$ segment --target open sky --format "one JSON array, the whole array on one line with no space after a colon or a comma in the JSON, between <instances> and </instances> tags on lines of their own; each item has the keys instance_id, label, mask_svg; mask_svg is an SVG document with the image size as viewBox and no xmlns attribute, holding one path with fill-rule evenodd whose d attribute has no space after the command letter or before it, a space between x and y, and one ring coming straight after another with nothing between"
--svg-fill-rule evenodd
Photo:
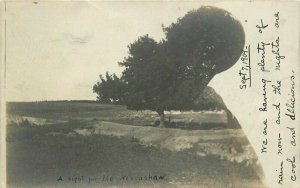
<instances>
[{"instance_id":1,"label":"open sky","mask_svg":"<svg viewBox=\"0 0 300 188\"><path fill-rule=\"evenodd\" d=\"M198 8L204 3L194 2L174 3L150 2L144 3L132 2L48 2L35 3L29 2L8 2L6 6L7 14L7 100L12 101L60 100L71 99L95 99L96 95L92 91L92 87L100 76L107 71L120 74L123 69L117 65L127 54L128 50L127 45L133 42L140 36L147 34L157 40L163 39L162 24L167 26L190 11ZM234 15L243 19L246 15L241 15L241 11L235 8L231 8ZM223 3L218 7L231 7Z\"/></svg>"}]
</instances>

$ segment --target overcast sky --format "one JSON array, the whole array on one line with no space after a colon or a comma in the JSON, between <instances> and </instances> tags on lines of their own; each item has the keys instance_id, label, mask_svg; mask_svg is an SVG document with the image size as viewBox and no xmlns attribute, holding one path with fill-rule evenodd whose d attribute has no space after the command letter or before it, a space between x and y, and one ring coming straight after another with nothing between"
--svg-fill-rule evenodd
<instances>
[{"instance_id":1,"label":"overcast sky","mask_svg":"<svg viewBox=\"0 0 300 188\"><path fill-rule=\"evenodd\" d=\"M265 23L273 24L275 20L273 14L279 10L284 16L280 18L281 26L280 32L285 32L292 36L298 35L297 31L290 28L299 24L296 19L287 19L297 17L296 11L291 11L291 7L298 8L292 4L283 7L280 3L273 3L271 7L267 2L248 3L238 2L203 3L199 2L98 2L86 1L82 2L58 1L33 3L29 2L12 2L6 2L7 13L6 18L7 22L6 35L7 46L6 53L7 58L6 77L6 97L8 101L64 100L75 99L86 99L93 100L97 97L92 91L92 87L99 78L99 74L103 74L107 71L120 75L123 69L117 65L128 55L128 44L132 43L140 36L148 34L159 42L164 36L162 25L168 26L193 9L197 9L203 5L212 5L227 10L240 21L244 28L246 36L246 44L256 44L259 35L268 41L273 40L275 36L269 34L274 26L267 29L269 33L258 35L256 26L262 17ZM239 91L239 85L240 79L238 73L241 66L237 62L232 68L215 76L210 83L226 101L226 97L235 97L231 94L232 90ZM286 50L286 54L292 59L297 57L298 51L290 48L291 44L295 42L295 37L285 37L281 51Z\"/></svg>"},{"instance_id":2,"label":"overcast sky","mask_svg":"<svg viewBox=\"0 0 300 188\"><path fill-rule=\"evenodd\" d=\"M158 41L163 38L162 24L167 26L186 14L190 10L199 8L202 4L197 2L173 3L157 3L150 2L146 3L128 2L44 2L36 3L8 2L7 7L7 100L12 101L58 100L71 99L95 99L96 95L92 91L92 86L98 80L99 75L108 72L120 74L122 70L117 64L127 55L128 50L127 46L142 35L148 34ZM225 3L221 3L216 6L224 7L242 20L247 16L240 10ZM242 7L239 3L236 7Z\"/></svg>"}]
</instances>

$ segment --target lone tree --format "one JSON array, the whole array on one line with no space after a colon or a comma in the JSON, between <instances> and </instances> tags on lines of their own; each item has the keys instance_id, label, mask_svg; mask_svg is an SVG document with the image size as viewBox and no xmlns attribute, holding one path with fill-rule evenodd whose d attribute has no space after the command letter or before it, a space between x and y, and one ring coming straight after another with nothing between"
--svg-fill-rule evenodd
<instances>
[{"instance_id":1,"label":"lone tree","mask_svg":"<svg viewBox=\"0 0 300 188\"><path fill-rule=\"evenodd\" d=\"M172 94L172 87L174 87L174 80L176 76L173 76L177 68L169 59L164 48L164 42L162 41L158 43L147 35L146 35L129 45L129 55L124 61L118 64L126 68L123 72L123 78L127 84L127 93L125 101L128 108L136 110L143 110L147 109L158 112L160 118L161 126L164 126L164 110L168 110L168 105L169 99Z\"/></svg>"},{"instance_id":2,"label":"lone tree","mask_svg":"<svg viewBox=\"0 0 300 188\"><path fill-rule=\"evenodd\" d=\"M158 42L146 35L141 37L136 41L129 45L129 56L119 63L124 69L121 79L126 85L126 92L124 92L124 102L129 109L140 110L148 109L157 112L160 117L160 126L164 128L164 111L175 110L189 110L197 98L215 74L222 72L234 65L239 58L244 45L245 39L243 28L239 21L233 18L230 13L222 9L206 6L188 13L183 17L179 19L168 27L163 28L167 38Z\"/></svg>"}]
</instances>

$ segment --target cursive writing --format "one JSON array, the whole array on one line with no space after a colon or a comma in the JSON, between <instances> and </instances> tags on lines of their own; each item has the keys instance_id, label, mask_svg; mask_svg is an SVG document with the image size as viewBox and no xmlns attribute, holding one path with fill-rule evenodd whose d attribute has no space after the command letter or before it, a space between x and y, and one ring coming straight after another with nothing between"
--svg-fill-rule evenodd
<instances>
[{"instance_id":1,"label":"cursive writing","mask_svg":"<svg viewBox=\"0 0 300 188\"><path fill-rule=\"evenodd\" d=\"M267 151L267 146L268 142L267 138L263 140L262 143L261 153L266 153ZM263 121L263 126L264 124L263 131L263 135L265 135L266 137L267 133L267 127L268 129L267 123L267 119Z\"/></svg>"},{"instance_id":2,"label":"cursive writing","mask_svg":"<svg viewBox=\"0 0 300 188\"><path fill-rule=\"evenodd\" d=\"M279 132L278 143L278 150L277 154L280 155L278 154L282 154L282 138Z\"/></svg>"},{"instance_id":3,"label":"cursive writing","mask_svg":"<svg viewBox=\"0 0 300 188\"><path fill-rule=\"evenodd\" d=\"M272 49L272 53L275 54L276 61L275 64L276 64L275 69L277 71L281 70L280 69L281 60L286 58L285 57L285 56L280 55L279 37L279 35L276 40L274 40L276 41L271 43Z\"/></svg>"},{"instance_id":4,"label":"cursive writing","mask_svg":"<svg viewBox=\"0 0 300 188\"><path fill-rule=\"evenodd\" d=\"M259 63L257 64L262 68L260 69L264 72L271 72L265 68L265 57L266 59L265 53L265 49L266 47L264 46L270 45L270 43L266 43L262 42L260 43L258 43L257 48L257 53L259 54L261 51L261 59ZM261 43L261 47L260 45Z\"/></svg>"},{"instance_id":5,"label":"cursive writing","mask_svg":"<svg viewBox=\"0 0 300 188\"><path fill-rule=\"evenodd\" d=\"M279 12L277 12L274 14L275 20L275 24L274 24L276 28L279 28L279 21L280 17L279 16Z\"/></svg>"},{"instance_id":6,"label":"cursive writing","mask_svg":"<svg viewBox=\"0 0 300 188\"><path fill-rule=\"evenodd\" d=\"M294 71L293 72L292 70L293 74L290 78L291 82L291 86L290 93L288 94L290 97L291 98L287 101L286 105L286 109L287 111L285 115L289 117L291 118L289 119L295 120L295 110L294 112L295 104L295 93L294 91L295 87L295 83L294 78L295 80Z\"/></svg>"},{"instance_id":7,"label":"cursive writing","mask_svg":"<svg viewBox=\"0 0 300 188\"><path fill-rule=\"evenodd\" d=\"M263 22L262 18L261 20L260 18L261 23L260 24L262 25L256 25L256 29L257 27L259 29L259 33L262 33L262 30L268 27L268 25L264 25Z\"/></svg>"},{"instance_id":8,"label":"cursive writing","mask_svg":"<svg viewBox=\"0 0 300 188\"><path fill-rule=\"evenodd\" d=\"M296 181L296 169L295 171L296 167L295 161L295 157L294 155L292 159L288 158L287 157L287 161L291 164L291 171L292 175L290 177L292 181Z\"/></svg>"},{"instance_id":9,"label":"cursive writing","mask_svg":"<svg viewBox=\"0 0 300 188\"><path fill-rule=\"evenodd\" d=\"M278 176L279 180L278 179L278 184L281 184L282 186L283 182L283 161L281 161L280 166L280 171ZM276 171L278 171L277 169Z\"/></svg>"},{"instance_id":10,"label":"cursive writing","mask_svg":"<svg viewBox=\"0 0 300 188\"><path fill-rule=\"evenodd\" d=\"M292 146L296 146L296 141L295 137L296 139L295 129L294 128L286 127L286 128L290 130L292 135L291 140L290 142Z\"/></svg>"},{"instance_id":11,"label":"cursive writing","mask_svg":"<svg viewBox=\"0 0 300 188\"><path fill-rule=\"evenodd\" d=\"M263 95L262 93L263 97L263 98L262 106L264 107L260 107L259 110L260 111L267 111L267 95L266 86L268 82L272 82L264 79L263 79L261 80L263 84L263 90L262 88L263 92Z\"/></svg>"},{"instance_id":12,"label":"cursive writing","mask_svg":"<svg viewBox=\"0 0 300 188\"><path fill-rule=\"evenodd\" d=\"M250 45L247 45L243 51L242 49L242 54L240 59L242 63L242 66L239 72L239 77L240 75L241 79L240 89L246 89L248 85L250 88L251 86L251 72L250 55Z\"/></svg>"},{"instance_id":13,"label":"cursive writing","mask_svg":"<svg viewBox=\"0 0 300 188\"><path fill-rule=\"evenodd\" d=\"M281 81L277 81L277 85L273 84L275 85L272 85L274 94L278 94L281 95Z\"/></svg>"},{"instance_id":14,"label":"cursive writing","mask_svg":"<svg viewBox=\"0 0 300 188\"><path fill-rule=\"evenodd\" d=\"M277 111L277 115L276 124L278 124L279 126L280 122L280 103L276 104L278 105L273 104L273 105L276 109Z\"/></svg>"}]
</instances>

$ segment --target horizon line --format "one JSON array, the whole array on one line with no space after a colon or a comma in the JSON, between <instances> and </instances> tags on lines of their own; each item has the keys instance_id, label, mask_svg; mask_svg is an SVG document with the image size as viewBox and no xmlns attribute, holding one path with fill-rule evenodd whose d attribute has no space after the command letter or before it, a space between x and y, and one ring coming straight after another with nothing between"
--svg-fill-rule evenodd
<instances>
[{"instance_id":1,"label":"horizon line","mask_svg":"<svg viewBox=\"0 0 300 188\"><path fill-rule=\"evenodd\" d=\"M85 102L83 101L90 102L97 102L97 101L95 98L94 100L88 99L61 99L55 100L55 99L53 100L30 100L26 101L28 100L23 101L19 100L14 101L12 100L6 101L6 103L13 102L70 102L74 101L77 102L75 101L81 102L79 101Z\"/></svg>"}]
</instances>

